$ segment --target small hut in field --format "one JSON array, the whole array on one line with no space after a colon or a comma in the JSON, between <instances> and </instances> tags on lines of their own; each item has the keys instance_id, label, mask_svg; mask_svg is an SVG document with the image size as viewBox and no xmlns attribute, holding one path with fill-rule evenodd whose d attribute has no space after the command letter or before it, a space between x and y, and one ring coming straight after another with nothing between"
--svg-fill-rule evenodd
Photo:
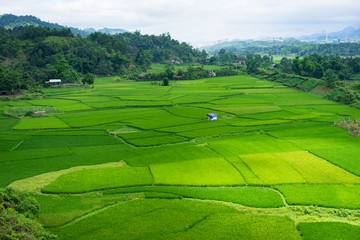
<instances>
[{"instance_id":1,"label":"small hut in field","mask_svg":"<svg viewBox=\"0 0 360 240\"><path fill-rule=\"evenodd\" d=\"M211 121L217 120L217 116L218 117L216 113L208 113L207 116L208 116L208 120Z\"/></svg>"}]
</instances>

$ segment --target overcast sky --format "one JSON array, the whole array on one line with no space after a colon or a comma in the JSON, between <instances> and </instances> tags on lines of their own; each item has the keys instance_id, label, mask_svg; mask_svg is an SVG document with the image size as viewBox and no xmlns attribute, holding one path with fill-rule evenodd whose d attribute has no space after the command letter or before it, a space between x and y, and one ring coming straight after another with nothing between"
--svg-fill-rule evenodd
<instances>
[{"instance_id":1,"label":"overcast sky","mask_svg":"<svg viewBox=\"0 0 360 240\"><path fill-rule=\"evenodd\" d=\"M252 38L300 36L320 32L329 32L338 31L348 26L360 28L360 0L354 0L231 0L91 0L0 0L0 14L11 13L17 15L32 15L38 17L42 20L83 29L91 27L97 29L106 27L111 28L121 28L131 31L139 30L144 34L160 34L168 31L172 37L180 41L184 41L197 45L201 42L208 42L227 39L247 39Z\"/></svg>"}]
</instances>

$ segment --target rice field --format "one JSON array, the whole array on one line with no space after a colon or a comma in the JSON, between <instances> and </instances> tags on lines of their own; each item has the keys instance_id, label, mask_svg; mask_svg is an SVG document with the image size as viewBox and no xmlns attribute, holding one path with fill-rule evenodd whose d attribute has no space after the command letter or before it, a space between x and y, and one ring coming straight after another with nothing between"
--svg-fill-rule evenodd
<instances>
[{"instance_id":1,"label":"rice field","mask_svg":"<svg viewBox=\"0 0 360 240\"><path fill-rule=\"evenodd\" d=\"M167 87L152 85L148 82L116 81L113 77L96 79L95 89L47 88L43 90L47 97L40 100L14 100L0 103L0 187L10 186L31 192L40 204L40 222L61 239L306 239L336 239L340 235L347 239L358 239L360 224L360 139L333 125L335 120L360 119L360 110L339 104L283 86L244 75L176 82ZM36 109L57 109L55 113L39 116L8 115L10 110L15 113ZM218 121L207 121L207 113L218 113ZM153 72L160 70L160 66L154 66Z\"/></svg>"}]
</instances>

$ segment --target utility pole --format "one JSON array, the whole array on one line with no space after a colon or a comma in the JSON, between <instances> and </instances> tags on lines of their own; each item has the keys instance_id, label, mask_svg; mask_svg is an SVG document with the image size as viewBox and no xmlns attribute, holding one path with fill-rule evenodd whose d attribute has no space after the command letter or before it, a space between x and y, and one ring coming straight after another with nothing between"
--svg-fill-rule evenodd
<instances>
[{"instance_id":1,"label":"utility pole","mask_svg":"<svg viewBox=\"0 0 360 240\"><path fill-rule=\"evenodd\" d=\"M326 36L325 43L327 43L328 39L328 35L326 31Z\"/></svg>"}]
</instances>

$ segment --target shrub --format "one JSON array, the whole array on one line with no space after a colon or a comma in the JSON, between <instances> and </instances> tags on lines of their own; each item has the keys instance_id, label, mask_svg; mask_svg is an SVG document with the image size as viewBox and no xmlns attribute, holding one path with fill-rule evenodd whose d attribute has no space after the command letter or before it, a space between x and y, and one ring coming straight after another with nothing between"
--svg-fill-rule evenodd
<instances>
[{"instance_id":1,"label":"shrub","mask_svg":"<svg viewBox=\"0 0 360 240\"><path fill-rule=\"evenodd\" d=\"M37 222L39 207L35 199L26 193L8 188L0 191L0 239L56 239L56 236L51 234L47 233L40 223Z\"/></svg>"},{"instance_id":2,"label":"shrub","mask_svg":"<svg viewBox=\"0 0 360 240\"><path fill-rule=\"evenodd\" d=\"M350 135L357 136L355 137L360 137L360 121L358 120L342 120L344 121L335 122L334 125L341 128L348 130Z\"/></svg>"}]
</instances>

